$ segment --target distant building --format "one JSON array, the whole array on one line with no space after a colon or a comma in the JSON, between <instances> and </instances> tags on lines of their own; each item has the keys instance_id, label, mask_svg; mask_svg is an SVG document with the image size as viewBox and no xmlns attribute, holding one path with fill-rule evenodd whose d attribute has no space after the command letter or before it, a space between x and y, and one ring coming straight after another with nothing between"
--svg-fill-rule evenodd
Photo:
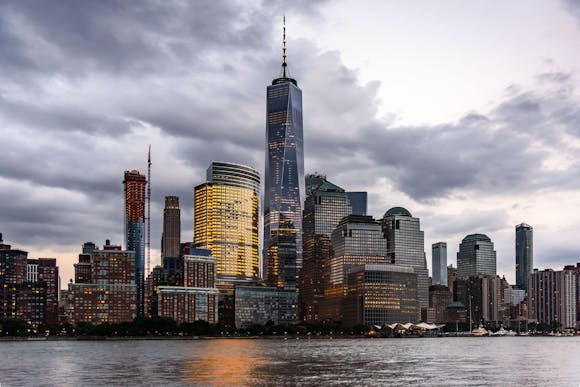
<instances>
[{"instance_id":1,"label":"distant building","mask_svg":"<svg viewBox=\"0 0 580 387\"><path fill-rule=\"evenodd\" d=\"M580 262L579 262L575 265L577 266L572 265L568 265L564 267L564 270L573 272L575 276L576 280L576 328L580 330Z\"/></svg>"},{"instance_id":2,"label":"distant building","mask_svg":"<svg viewBox=\"0 0 580 387\"><path fill-rule=\"evenodd\" d=\"M399 322L416 322L419 314L417 291L417 276L411 267L388 264L366 264L352 267L348 270L347 281L347 293L344 303L344 325L353 326L358 324L371 325L381 325Z\"/></svg>"},{"instance_id":3,"label":"distant building","mask_svg":"<svg viewBox=\"0 0 580 387\"><path fill-rule=\"evenodd\" d=\"M145 288L144 284L145 276L145 209L146 187L147 181L145 176L140 174L136 169L130 171L125 171L123 180L125 196L125 239L127 251L134 251L134 257L135 261L134 270L134 279L137 291L136 296L137 315L144 315Z\"/></svg>"},{"instance_id":4,"label":"distant building","mask_svg":"<svg viewBox=\"0 0 580 387\"><path fill-rule=\"evenodd\" d=\"M320 319L326 321L342 321L342 307L344 298L347 294L347 276L351 267L369 264L384 264L389 263L386 256L387 248L387 242L378 223L370 216L349 215L343 218L332 233L331 238L332 254L328 268L324 270L325 296L320 305Z\"/></svg>"},{"instance_id":5,"label":"distant building","mask_svg":"<svg viewBox=\"0 0 580 387\"><path fill-rule=\"evenodd\" d=\"M213 324L217 323L217 298L218 292L217 288L199 288L168 286L158 286L158 315L162 317L167 317L172 319L179 323L190 323L199 320L203 320Z\"/></svg>"},{"instance_id":6,"label":"distant building","mask_svg":"<svg viewBox=\"0 0 580 387\"><path fill-rule=\"evenodd\" d=\"M454 284L457 278L457 268L454 268L452 264L447 267L447 277L448 287L452 294L453 298L453 300L455 300L454 293Z\"/></svg>"},{"instance_id":7,"label":"distant building","mask_svg":"<svg viewBox=\"0 0 580 387\"><path fill-rule=\"evenodd\" d=\"M236 283L254 281L259 278L259 242L258 238L259 218L259 204L260 176L257 170L250 167L237 164L220 162L212 162L207 171L207 182L195 187L194 198L194 246L198 248L210 249L217 262L217 275L218 285L232 286Z\"/></svg>"},{"instance_id":8,"label":"distant building","mask_svg":"<svg viewBox=\"0 0 580 387\"><path fill-rule=\"evenodd\" d=\"M497 325L509 319L509 309L504 302L504 291L508 286L507 281L499 277L500 276L480 274L475 276L459 279L455 283L456 287L455 291L457 300L467 307L467 311L471 310L471 317L474 324L488 324Z\"/></svg>"},{"instance_id":9,"label":"distant building","mask_svg":"<svg viewBox=\"0 0 580 387\"><path fill-rule=\"evenodd\" d=\"M367 196L368 196L367 192L346 192L352 209L352 215L367 215Z\"/></svg>"},{"instance_id":10,"label":"distant building","mask_svg":"<svg viewBox=\"0 0 580 387\"><path fill-rule=\"evenodd\" d=\"M77 283L69 283L68 294L68 308L67 313L70 321L73 325L83 321L94 324L109 323L116 323L133 320L137 314L136 296L137 290L135 279L136 274L135 263L135 251L122 251L120 246L111 245L108 240L102 250L95 249L89 254L90 276L85 282ZM80 268L86 271L86 265L75 265L75 269ZM75 278L80 277L75 272Z\"/></svg>"},{"instance_id":11,"label":"distant building","mask_svg":"<svg viewBox=\"0 0 580 387\"><path fill-rule=\"evenodd\" d=\"M302 207L305 196L304 177L304 162L302 92L296 80L288 76L285 50L285 46L281 77L274 79L266 91L266 131L264 189L263 204L264 208L263 257L263 273L268 284L294 293L294 298L285 314L295 313L294 322L298 322L297 297L296 289L299 271L303 265L302 246Z\"/></svg>"},{"instance_id":12,"label":"distant building","mask_svg":"<svg viewBox=\"0 0 580 387\"><path fill-rule=\"evenodd\" d=\"M45 297L44 304L45 314L43 322L47 325L58 325L58 307L60 287L59 269L54 258L41 258L37 259L27 259L27 266L28 282L34 283L38 282L44 284L45 292Z\"/></svg>"},{"instance_id":13,"label":"distant building","mask_svg":"<svg viewBox=\"0 0 580 387\"><path fill-rule=\"evenodd\" d=\"M428 307L429 299L428 301L429 276L424 248L424 233L420 228L420 219L412 216L410 212L406 209L401 207L393 207L386 212L382 220L382 227L387 243L387 254L392 264L408 266L412 267L417 275L417 280L419 303L420 308Z\"/></svg>"},{"instance_id":14,"label":"distant building","mask_svg":"<svg viewBox=\"0 0 580 387\"><path fill-rule=\"evenodd\" d=\"M303 266L299 278L300 300L300 308L301 318L305 321L319 321L319 301L324 295L324 270L330 265L331 251L331 234L343 217L348 216L351 212L351 208L347 194L344 190L323 178L319 178L315 187L309 186L308 195L304 204L303 227L304 232L303 239ZM307 175L307 182L312 179L312 175Z\"/></svg>"},{"instance_id":15,"label":"distant building","mask_svg":"<svg viewBox=\"0 0 580 387\"><path fill-rule=\"evenodd\" d=\"M449 303L446 310L446 322L451 323L463 323L468 322L467 317L467 311L465 306L463 303L456 301Z\"/></svg>"},{"instance_id":16,"label":"distant building","mask_svg":"<svg viewBox=\"0 0 580 387\"><path fill-rule=\"evenodd\" d=\"M576 324L576 301L577 287L576 276L574 272L570 270L556 271L548 269L539 272L536 268L533 273L528 276L528 309L529 319L534 320L541 323L553 325L554 329L567 328L573 328Z\"/></svg>"},{"instance_id":17,"label":"distant building","mask_svg":"<svg viewBox=\"0 0 580 387\"><path fill-rule=\"evenodd\" d=\"M496 254L493 243L487 235L483 234L471 234L464 238L459 246L459 251L457 254L457 272L458 278L465 278L482 274L496 276Z\"/></svg>"},{"instance_id":18,"label":"distant building","mask_svg":"<svg viewBox=\"0 0 580 387\"><path fill-rule=\"evenodd\" d=\"M448 287L443 285L433 285L429 287L429 308L432 308L434 311L434 321L428 321L426 322L442 323L447 322L447 307L452 301L452 295Z\"/></svg>"},{"instance_id":19,"label":"distant building","mask_svg":"<svg viewBox=\"0 0 580 387\"><path fill-rule=\"evenodd\" d=\"M238 328L244 328L256 324L263 325L270 322L276 325L285 325L294 324L296 312L292 313L290 312L295 301L295 292L292 290L286 290L281 288L260 286L243 285L235 287L235 326Z\"/></svg>"},{"instance_id":20,"label":"distant building","mask_svg":"<svg viewBox=\"0 0 580 387\"><path fill-rule=\"evenodd\" d=\"M516 286L521 289L527 290L527 278L533 271L533 228L525 223L521 223L515 227L515 240L516 260L515 264L516 274Z\"/></svg>"},{"instance_id":21,"label":"distant building","mask_svg":"<svg viewBox=\"0 0 580 387\"><path fill-rule=\"evenodd\" d=\"M178 258L180 254L181 221L180 214L179 197L175 196L165 196L165 203L163 221L163 228L161 246L161 251L162 259L169 258Z\"/></svg>"},{"instance_id":22,"label":"distant building","mask_svg":"<svg viewBox=\"0 0 580 387\"><path fill-rule=\"evenodd\" d=\"M441 285L448 286L447 277L447 244L444 242L437 242L432 245L432 285Z\"/></svg>"}]
</instances>

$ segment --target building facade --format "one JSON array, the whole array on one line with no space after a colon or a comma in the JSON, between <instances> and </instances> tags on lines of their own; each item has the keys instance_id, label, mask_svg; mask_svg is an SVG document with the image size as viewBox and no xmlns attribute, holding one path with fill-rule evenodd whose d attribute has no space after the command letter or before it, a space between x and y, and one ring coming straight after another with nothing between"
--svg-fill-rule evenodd
<instances>
[{"instance_id":1,"label":"building facade","mask_svg":"<svg viewBox=\"0 0 580 387\"><path fill-rule=\"evenodd\" d=\"M380 325L396 323L416 322L419 314L419 307L417 291L417 276L412 267L387 264L368 264L351 267L348 272L347 292L344 302L343 309L344 317L343 321L346 326L353 326L358 324L369 325Z\"/></svg>"},{"instance_id":2,"label":"building facade","mask_svg":"<svg viewBox=\"0 0 580 387\"><path fill-rule=\"evenodd\" d=\"M550 269L539 271L535 269L532 274L528 276L528 315L530 320L534 320L540 323L553 325L554 329L567 328L573 328L576 324L576 282L575 273L569 270L557 271Z\"/></svg>"},{"instance_id":3,"label":"building facade","mask_svg":"<svg viewBox=\"0 0 580 387\"><path fill-rule=\"evenodd\" d=\"M382 220L382 226L385 237L387 240L387 255L390 262L394 264L412 267L417 275L417 281L419 302L420 308L424 308L428 307L429 301L429 296L428 291L429 285L429 276L424 248L424 233L420 228L420 222L419 218L413 217L409 211L401 207L395 207L388 210L385 214Z\"/></svg>"},{"instance_id":4,"label":"building facade","mask_svg":"<svg viewBox=\"0 0 580 387\"><path fill-rule=\"evenodd\" d=\"M161 244L161 251L162 259L169 258L178 258L180 254L181 221L180 214L179 197L175 196L165 196L165 203L163 221L163 228Z\"/></svg>"},{"instance_id":5,"label":"building facade","mask_svg":"<svg viewBox=\"0 0 580 387\"><path fill-rule=\"evenodd\" d=\"M320 320L325 321L342 321L343 317L342 309L344 298L347 294L347 277L349 270L353 267L368 264L384 264L388 263L386 250L387 242L382 232L380 224L370 216L349 215L343 218L331 234L331 243L332 253L329 265L324 271L325 297L320 303Z\"/></svg>"},{"instance_id":6,"label":"building facade","mask_svg":"<svg viewBox=\"0 0 580 387\"><path fill-rule=\"evenodd\" d=\"M447 244L444 242L437 242L432 245L432 285L441 285L448 286L447 275Z\"/></svg>"},{"instance_id":7,"label":"building facade","mask_svg":"<svg viewBox=\"0 0 580 387\"><path fill-rule=\"evenodd\" d=\"M457 275L459 279L482 274L496 276L496 252L492 241L486 234L470 234L465 237L459 246L459 251L457 254Z\"/></svg>"},{"instance_id":8,"label":"building facade","mask_svg":"<svg viewBox=\"0 0 580 387\"><path fill-rule=\"evenodd\" d=\"M433 317L433 321L426 321L433 323L442 323L447 322L447 307L452 301L452 295L448 287L444 285L433 285L429 287L429 308L432 308L434 310Z\"/></svg>"},{"instance_id":9,"label":"building facade","mask_svg":"<svg viewBox=\"0 0 580 387\"><path fill-rule=\"evenodd\" d=\"M137 315L137 294L135 260L135 251L122 251L121 246L111 245L108 241L102 250L96 249L89 253L90 277L81 283L69 283L67 304L68 308L67 313L69 322L75 325L81 322L87 322L92 324L117 323L133 320ZM85 266L74 266L76 268Z\"/></svg>"},{"instance_id":10,"label":"building facade","mask_svg":"<svg viewBox=\"0 0 580 387\"><path fill-rule=\"evenodd\" d=\"M145 176L140 174L138 170L133 170L124 172L125 212L125 241L127 251L134 251L135 266L135 276L134 278L137 290L136 299L137 315L144 315L144 306L145 288L144 284L145 274L145 241L146 237L145 222L145 210L146 188L147 181Z\"/></svg>"},{"instance_id":11,"label":"building facade","mask_svg":"<svg viewBox=\"0 0 580 387\"><path fill-rule=\"evenodd\" d=\"M533 228L525 223L521 223L515 227L515 240L516 260L515 264L516 274L516 286L521 289L527 290L527 278L533 271Z\"/></svg>"},{"instance_id":12,"label":"building facade","mask_svg":"<svg viewBox=\"0 0 580 387\"><path fill-rule=\"evenodd\" d=\"M235 283L254 281L259 278L259 203L260 177L258 171L250 167L237 164L220 162L212 162L207 171L207 182L195 187L194 200L194 246L198 248L209 249L212 255L217 261L217 277L218 285L231 286Z\"/></svg>"},{"instance_id":13,"label":"building facade","mask_svg":"<svg viewBox=\"0 0 580 387\"><path fill-rule=\"evenodd\" d=\"M351 206L346 192L341 188L329 182L323 177L314 188L310 189L304 205L303 226L304 231L303 240L303 258L304 264L299 276L300 304L301 319L305 321L319 321L319 301L324 295L324 270L329 267L331 255L331 236L341 219L351 214Z\"/></svg>"},{"instance_id":14,"label":"building facade","mask_svg":"<svg viewBox=\"0 0 580 387\"><path fill-rule=\"evenodd\" d=\"M266 153L264 183L264 272L269 285L295 290L299 270L302 266L302 206L305 195L304 180L302 93L295 79L288 77L284 42L282 70L281 77L274 79L267 88L266 117Z\"/></svg>"},{"instance_id":15,"label":"building facade","mask_svg":"<svg viewBox=\"0 0 580 387\"><path fill-rule=\"evenodd\" d=\"M509 319L509 306L504 303L504 290L509 286L506 280L494 275L479 274L465 278L458 279L455 284L456 301L460 302L467 307L467 312L471 311L471 319L474 324L494 325L497 326Z\"/></svg>"}]
</instances>

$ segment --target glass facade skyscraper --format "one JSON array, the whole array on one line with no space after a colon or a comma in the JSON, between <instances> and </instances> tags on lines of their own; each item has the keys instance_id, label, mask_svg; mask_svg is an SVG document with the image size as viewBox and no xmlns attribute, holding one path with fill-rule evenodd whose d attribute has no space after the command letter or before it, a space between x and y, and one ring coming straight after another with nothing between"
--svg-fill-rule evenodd
<instances>
[{"instance_id":1,"label":"glass facade skyscraper","mask_svg":"<svg viewBox=\"0 0 580 387\"><path fill-rule=\"evenodd\" d=\"M465 237L459 246L459 251L457 254L457 274L458 278L464 278L481 274L496 276L496 252L493 244L490 238L484 234L470 234Z\"/></svg>"},{"instance_id":2,"label":"glass facade skyscraper","mask_svg":"<svg viewBox=\"0 0 580 387\"><path fill-rule=\"evenodd\" d=\"M145 266L145 201L146 195L145 193L147 181L145 176L140 174L137 170L132 170L124 172L125 202L125 226L126 250L135 252L135 282L137 289L137 297L136 301L137 313L140 316L144 314L144 306L145 288L144 284Z\"/></svg>"},{"instance_id":3,"label":"glass facade skyscraper","mask_svg":"<svg viewBox=\"0 0 580 387\"><path fill-rule=\"evenodd\" d=\"M419 218L413 217L409 211L401 207L395 207L388 210L385 214L382 221L382 226L384 234L387 240L387 254L391 263L398 265L408 266L412 267L417 276L418 296L420 309L429 307L429 275L427 267L424 246L424 233L420 228L420 222Z\"/></svg>"},{"instance_id":4,"label":"glass facade skyscraper","mask_svg":"<svg viewBox=\"0 0 580 387\"><path fill-rule=\"evenodd\" d=\"M284 60L282 66L283 72L281 77L273 80L272 84L267 87L266 148L264 196L264 271L268 284L295 290L298 272L302 265L302 204L304 196L304 168L302 102L302 93L295 79L286 76L285 44L284 47Z\"/></svg>"},{"instance_id":5,"label":"glass facade skyscraper","mask_svg":"<svg viewBox=\"0 0 580 387\"><path fill-rule=\"evenodd\" d=\"M321 177L314 187L310 187L308 196L305 201L303 217L303 250L304 264L300 272L299 279L300 303L301 318L306 321L317 321L319 317L319 301L324 295L324 284L323 277L325 268L329 266L331 248L330 238L333 231L343 217L351 214L351 208L347 194L343 189ZM308 180L314 175L308 175L306 180L309 187Z\"/></svg>"},{"instance_id":6,"label":"glass facade skyscraper","mask_svg":"<svg viewBox=\"0 0 580 387\"><path fill-rule=\"evenodd\" d=\"M432 245L432 281L433 285L448 285L447 276L447 244L444 242L437 242Z\"/></svg>"},{"instance_id":7,"label":"glass facade skyscraper","mask_svg":"<svg viewBox=\"0 0 580 387\"><path fill-rule=\"evenodd\" d=\"M516 257L515 267L516 271L516 285L518 288L527 290L527 277L533 272L533 228L525 223L521 223L515 227Z\"/></svg>"},{"instance_id":8,"label":"glass facade skyscraper","mask_svg":"<svg viewBox=\"0 0 580 387\"><path fill-rule=\"evenodd\" d=\"M220 286L239 282L254 281L259 278L259 243L258 239L259 215L259 200L260 178L258 171L250 167L237 164L220 162L212 162L207 171L207 182L196 186L194 192L194 247L208 249L217 261L217 281Z\"/></svg>"}]
</instances>

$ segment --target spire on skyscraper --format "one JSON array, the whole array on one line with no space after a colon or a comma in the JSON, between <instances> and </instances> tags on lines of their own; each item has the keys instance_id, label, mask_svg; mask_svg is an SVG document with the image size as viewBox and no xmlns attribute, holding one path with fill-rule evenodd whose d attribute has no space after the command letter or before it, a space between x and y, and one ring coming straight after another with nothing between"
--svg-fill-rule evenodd
<instances>
[{"instance_id":1,"label":"spire on skyscraper","mask_svg":"<svg viewBox=\"0 0 580 387\"><path fill-rule=\"evenodd\" d=\"M286 60L286 43L285 24L285 14L283 17L283 60L282 67L283 73L282 77L285 78L286 78L286 69L287 65Z\"/></svg>"}]
</instances>

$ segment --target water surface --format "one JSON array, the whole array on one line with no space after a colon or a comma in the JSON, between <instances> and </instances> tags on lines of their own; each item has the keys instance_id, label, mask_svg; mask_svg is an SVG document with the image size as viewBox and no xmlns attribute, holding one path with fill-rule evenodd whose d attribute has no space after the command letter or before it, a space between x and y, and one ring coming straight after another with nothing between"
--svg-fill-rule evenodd
<instances>
[{"instance_id":1,"label":"water surface","mask_svg":"<svg viewBox=\"0 0 580 387\"><path fill-rule=\"evenodd\" d=\"M580 337L499 337L465 338L358 339L287 339L128 340L124 341L72 341L0 342L0 383L1 387L27 385L97 386L102 385L355 385L489 386L580 386Z\"/></svg>"}]
</instances>

